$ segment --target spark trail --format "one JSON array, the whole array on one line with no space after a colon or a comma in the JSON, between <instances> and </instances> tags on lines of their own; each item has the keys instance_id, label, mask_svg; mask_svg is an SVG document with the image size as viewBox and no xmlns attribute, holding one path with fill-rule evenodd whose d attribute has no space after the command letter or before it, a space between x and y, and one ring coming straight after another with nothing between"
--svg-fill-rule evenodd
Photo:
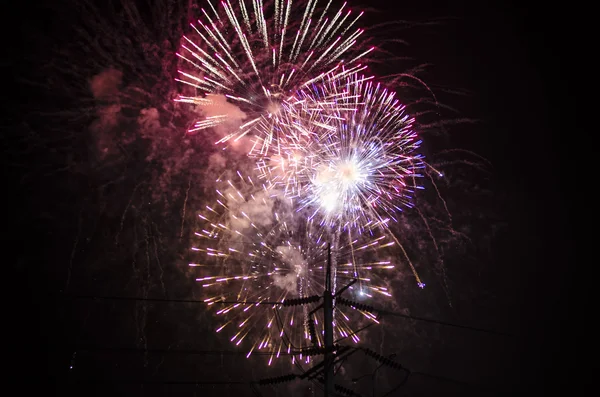
<instances>
[{"instance_id":1,"label":"spark trail","mask_svg":"<svg viewBox=\"0 0 600 397\"><path fill-rule=\"evenodd\" d=\"M286 119L285 108L293 98L296 91L320 80L343 65L349 70L360 71L367 67L358 62L374 49L366 47L362 29L356 26L362 13L352 12L345 4L335 9L331 0L323 7L317 7L317 0L295 2L282 0L265 1L259 0L233 2L226 0L215 6L209 0L196 24L192 24L193 33L183 37L178 57L182 60L177 80L191 88L189 95L180 95L177 101L200 105L206 116L197 122L190 132L226 125L228 131L216 143L224 143L231 140L237 141L248 134L259 137L260 147L254 149L262 153L268 152L272 145L276 145L279 131L278 124ZM240 125L232 126L228 114L219 110L220 99L224 97L243 112L243 122L238 120Z\"/></svg>"},{"instance_id":2,"label":"spark trail","mask_svg":"<svg viewBox=\"0 0 600 397\"><path fill-rule=\"evenodd\" d=\"M390 221L397 222L399 213L414 206L413 199L417 189L423 189L423 178L428 170L441 176L440 172L424 161L424 157L419 151L421 141L414 127L414 118L410 116L393 91L373 82L373 78L351 73L342 80L336 76L325 76L321 83L299 91L297 102L302 105L289 108L288 134L280 138L278 155L263 157L257 162L262 178L298 202L298 211L309 211L308 219L333 228L367 230L378 228L388 232L400 247L420 287L424 286L414 266L396 236L389 229Z\"/></svg>"},{"instance_id":3,"label":"spark trail","mask_svg":"<svg viewBox=\"0 0 600 397\"><path fill-rule=\"evenodd\" d=\"M390 219L396 221L396 214L413 206L412 198L417 189L422 189L422 178L426 167L439 172L427 164L419 150L421 142L413 126L415 121L396 97L394 92L373 82L372 78L353 74L347 75L344 84L334 78L324 80L323 84L301 92L303 105L291 108L289 130L295 131L282 138L280 144L284 149L285 156L276 156L259 161L258 165L262 175L272 185L280 188L290 197L298 198L301 208L313 208L311 219L317 214L329 225L337 224L363 229L374 222L380 224Z\"/></svg>"},{"instance_id":4,"label":"spark trail","mask_svg":"<svg viewBox=\"0 0 600 397\"><path fill-rule=\"evenodd\" d=\"M295 351L314 345L323 346L323 319L320 311L313 317L315 333L311 340L308 305L282 307L280 303L287 299L321 295L324 288L329 228L324 228L299 215L280 192L262 186L238 172L236 180L220 180L215 202L199 215L202 224L196 234L198 241L192 250L198 253L200 261L189 265L199 272L197 280L207 292L206 303L211 304L220 301L238 302L216 306L217 313L223 319L217 331L229 330L232 335L230 340L237 345L246 344L249 356L256 349L268 349L275 352L269 363L283 352ZM389 260L374 259L393 244L386 235L368 234L353 236L346 234L338 234L334 248L336 277L341 284L357 278L358 283L352 286L349 293L359 300L387 299L392 296L383 282L383 276L395 267ZM337 307L335 316L334 335L336 339L350 337L357 343L360 338L352 333L363 321L378 322L374 315L366 311ZM310 360L299 355L294 360Z\"/></svg>"}]
</instances>

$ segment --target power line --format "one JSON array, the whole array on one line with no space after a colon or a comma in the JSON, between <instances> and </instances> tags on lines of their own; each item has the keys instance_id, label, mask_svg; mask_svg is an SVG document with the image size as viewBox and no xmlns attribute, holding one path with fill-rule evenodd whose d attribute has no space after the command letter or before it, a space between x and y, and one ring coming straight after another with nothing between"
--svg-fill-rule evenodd
<instances>
[{"instance_id":1,"label":"power line","mask_svg":"<svg viewBox=\"0 0 600 397\"><path fill-rule=\"evenodd\" d=\"M159 349L155 348L147 349L142 348L97 346L83 345L76 345L71 348L78 352L97 352L128 353L172 354L191 355L234 355L232 356L242 355L247 356L249 352L240 350L222 350L200 349ZM299 350L290 351L289 353L286 351L264 351L254 350L251 355L264 356L276 355L285 356L291 356L303 354L306 354L306 351Z\"/></svg>"},{"instance_id":2,"label":"power line","mask_svg":"<svg viewBox=\"0 0 600 397\"><path fill-rule=\"evenodd\" d=\"M256 305L260 304L271 305L283 305L283 302L263 301L222 301L205 302L200 300L184 299L152 298L129 297L109 296L83 295L67 294L61 294L62 297L66 298L88 300L105 300L128 301L141 301L167 303L187 303L208 305L225 304L241 304ZM448 322L424 317L411 315L395 312L375 309L374 311L384 316L398 317L407 319L435 324L478 332L513 338L518 336L505 332L476 327Z\"/></svg>"},{"instance_id":3,"label":"power line","mask_svg":"<svg viewBox=\"0 0 600 397\"><path fill-rule=\"evenodd\" d=\"M140 384L187 385L201 386L206 385L250 385L273 384L286 382L299 376L290 374L282 377L264 379L257 381L221 381L215 380L207 381L203 380L191 381L132 379L77 379L72 381L78 383ZM137 353L178 354L220 355L247 355L245 351L230 350L190 349L146 349L122 347L98 347L81 345L76 347L78 351L87 352L100 351L100 352ZM400 384L396 386L384 396L389 395L405 385L411 375L419 375L442 381L451 382L465 386L486 388L484 385L473 384L437 375L420 372L410 372L407 368L401 368L407 373ZM122 297L71 295L70 297L77 299L94 299L140 301L178 302L205 303L201 301L189 300L182 300ZM407 315L400 313L381 311L380 314L397 316L414 320L430 322L442 325L498 334L507 335L503 333L449 323L421 317ZM278 353L269 351L256 351L252 353L261 356L273 355ZM289 353L280 351L278 355L297 355L303 353L302 351L294 351ZM361 349L350 348L355 351ZM224 304L227 302L214 302ZM234 301L228 303L241 303Z\"/></svg>"},{"instance_id":4,"label":"power line","mask_svg":"<svg viewBox=\"0 0 600 397\"><path fill-rule=\"evenodd\" d=\"M253 382L249 381L212 381L208 380L186 381L155 380L139 379L140 380L130 379L78 379L76 380L72 380L73 383L88 383L133 384L161 384L184 385L243 385L258 384L257 380Z\"/></svg>"},{"instance_id":5,"label":"power line","mask_svg":"<svg viewBox=\"0 0 600 397\"><path fill-rule=\"evenodd\" d=\"M427 318L400 313L388 311L382 311L376 310L383 316L388 316L399 317L419 321L437 324L456 328L465 329L478 332L493 334L512 338L517 337L516 335L500 331L493 330L470 326L452 323L444 321Z\"/></svg>"},{"instance_id":6,"label":"power line","mask_svg":"<svg viewBox=\"0 0 600 397\"><path fill-rule=\"evenodd\" d=\"M95 379L71 379L76 383L100 383L135 384L169 384L192 385L257 385L261 384L261 380L251 381L229 381L207 380L190 380L186 381L168 380L129 379ZM410 371L406 368L402 368L406 375L402 382L384 395L387 396L402 386L405 385L410 378L416 376L421 376L446 382L453 383L466 387L483 388L491 387L486 385L471 383L437 375L421 372L414 372ZM278 378L266 378L262 383L269 380Z\"/></svg>"},{"instance_id":7,"label":"power line","mask_svg":"<svg viewBox=\"0 0 600 397\"><path fill-rule=\"evenodd\" d=\"M411 373L409 369L403 368L406 374L402 381L396 386L394 388L387 392L382 396L380 397L385 397L390 396L397 390L404 386L407 382L409 380Z\"/></svg>"},{"instance_id":8,"label":"power line","mask_svg":"<svg viewBox=\"0 0 600 397\"><path fill-rule=\"evenodd\" d=\"M216 304L250 304L283 305L283 302L267 301L219 301L207 302L199 300L185 299L152 298L151 298L108 296L84 295L62 294L61 297L82 300L105 300L128 301L143 301L150 302L173 303L189 303L209 305Z\"/></svg>"},{"instance_id":9,"label":"power line","mask_svg":"<svg viewBox=\"0 0 600 397\"><path fill-rule=\"evenodd\" d=\"M99 383L122 384L168 384L191 385L259 385L263 386L268 385L272 385L289 382L300 377L302 377L295 374L290 374L281 376L266 378L258 380L246 381L230 381L208 380L189 380L185 381L169 380L145 379L112 379L108 378L102 379L97 378L71 379L72 383Z\"/></svg>"},{"instance_id":10,"label":"power line","mask_svg":"<svg viewBox=\"0 0 600 397\"><path fill-rule=\"evenodd\" d=\"M416 376L421 376L440 381L455 384L467 388L476 389L480 389L480 391L489 390L498 390L498 386L486 385L480 384L467 382L456 379L432 374L423 372L413 372L406 368L402 368L406 373L405 378L397 385L380 397L384 397L391 396L396 391L406 384L410 379Z\"/></svg>"}]
</instances>

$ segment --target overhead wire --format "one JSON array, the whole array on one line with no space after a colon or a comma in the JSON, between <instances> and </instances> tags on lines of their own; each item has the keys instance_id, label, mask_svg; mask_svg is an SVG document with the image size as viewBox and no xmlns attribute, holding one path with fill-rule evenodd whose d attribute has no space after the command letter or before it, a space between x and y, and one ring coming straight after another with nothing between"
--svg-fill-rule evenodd
<instances>
[{"instance_id":1,"label":"overhead wire","mask_svg":"<svg viewBox=\"0 0 600 397\"><path fill-rule=\"evenodd\" d=\"M78 350L91 352L96 351L157 353L168 354L194 354L205 355L214 354L237 355L247 355L244 351L233 350L189 349L147 349L116 347L97 347L81 345L74 348ZM514 335L504 332L448 322L429 318L382 310L375 310L382 316L391 316L473 331L507 337L516 337ZM61 297L79 300L96 300L137 301L172 303L185 303L210 305L205 301L187 299L151 298L66 294L60 294ZM260 393L254 388L257 382L231 381L191 381L129 380L97 380L91 379L82 381L86 383L127 383L140 384L144 383L155 384L223 385L248 384L252 387L254 393ZM407 374L400 384L382 396L389 396L405 384L411 375L419 375L443 381L451 382L467 386L479 386L452 379L422 372L413 372L403 367ZM257 304L282 305L282 302L252 301L222 301L209 302L212 304ZM277 353L270 351L254 351L253 355L265 356ZM300 355L300 351L285 351L278 354L291 356ZM306 372L299 361L295 359L295 365L302 374ZM315 379L310 379L318 389L323 389L322 385ZM371 323L352 333L355 334L375 324ZM281 322L276 309L277 323ZM346 338L341 338L337 343Z\"/></svg>"},{"instance_id":2,"label":"overhead wire","mask_svg":"<svg viewBox=\"0 0 600 397\"><path fill-rule=\"evenodd\" d=\"M226 301L226 300L206 302L201 300L185 299L159 298L126 297L120 296L81 295L76 294L59 294L61 297L79 300L105 300L128 301L139 301L169 303L184 303L209 305L226 304L245 304L252 305L256 304L277 305L282 305L282 302L264 301ZM425 322L450 327L468 330L478 332L513 338L517 337L517 335L501 331L460 324L424 317L384 310L380 310L376 309L375 311L383 316L399 317L411 320Z\"/></svg>"}]
</instances>

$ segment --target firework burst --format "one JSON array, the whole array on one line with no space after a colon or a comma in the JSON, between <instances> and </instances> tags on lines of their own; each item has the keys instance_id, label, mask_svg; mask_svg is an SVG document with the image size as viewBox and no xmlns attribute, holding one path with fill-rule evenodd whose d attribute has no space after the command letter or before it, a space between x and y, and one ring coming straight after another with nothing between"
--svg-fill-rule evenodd
<instances>
[{"instance_id":1,"label":"firework burst","mask_svg":"<svg viewBox=\"0 0 600 397\"><path fill-rule=\"evenodd\" d=\"M427 166L418 150L421 142L413 126L414 120L396 97L395 93L373 82L371 78L353 74L346 77L343 84L336 78L324 79L322 84L303 90L300 95L302 105L290 109L289 133L280 142L283 154L263 158L258 164L262 177L285 192L287 196L299 200L299 210L306 209L311 211L309 218L331 226L351 227L361 229L384 225L390 220L397 221L397 214L413 204L412 199L417 189L422 189L422 177Z\"/></svg>"},{"instance_id":2,"label":"firework burst","mask_svg":"<svg viewBox=\"0 0 600 397\"><path fill-rule=\"evenodd\" d=\"M238 140L249 133L257 137L255 150L264 154L275 143L281 130L278 126L287 116L286 107L290 106L296 91L320 80L339 68L342 63L350 70L359 71L365 69L357 61L372 50L355 44L364 31L356 26L362 13L352 13L344 4L335 10L329 1L324 8L317 7L317 0L302 1L293 5L291 0L276 0L266 3L261 0L232 2L228 0L215 7L209 0L207 9L202 9L202 16L196 25L192 23L193 35L184 36L178 55L182 61L177 80L193 88L194 94L186 96L182 95L176 100L204 106L206 116L196 123L191 132L225 124L230 128L217 143ZM231 127L231 117L220 109L224 98L242 112L237 114L240 125Z\"/></svg>"},{"instance_id":3,"label":"firework burst","mask_svg":"<svg viewBox=\"0 0 600 397\"><path fill-rule=\"evenodd\" d=\"M319 311L315 316L309 316L309 305L282 307L282 303L287 299L321 296L324 289L328 246L331 235L327 229L314 224L304 216L298 214L281 193L258 185L249 177L244 178L238 173L235 183L230 180L218 182L224 186L218 190L215 202L199 215L202 225L197 233L198 243L193 249L200 255L200 262L191 264L200 273L197 279L208 292L205 301L211 305L220 301L232 302L218 305L216 310L223 320L217 331L228 330L232 333L231 341L237 345L245 344L249 349L248 356L255 350L267 348L274 352L268 363L282 354L312 346L323 346L323 318ZM358 300L385 298L392 296L380 277L395 267L389 261L375 260L375 252L393 245L384 235L361 235L337 234L331 247L334 282L341 285L353 279L359 280L349 291ZM337 307L335 316L334 335L336 339L352 338L356 343L360 340L353 330L362 320L378 322L373 314L364 311ZM313 318L315 332L312 337L308 319Z\"/></svg>"}]
</instances>

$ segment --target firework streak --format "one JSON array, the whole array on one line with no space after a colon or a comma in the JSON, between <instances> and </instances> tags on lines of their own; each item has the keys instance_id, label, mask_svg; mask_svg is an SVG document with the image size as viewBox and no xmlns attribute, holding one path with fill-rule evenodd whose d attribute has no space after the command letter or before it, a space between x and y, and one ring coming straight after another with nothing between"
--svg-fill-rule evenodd
<instances>
[{"instance_id":1,"label":"firework streak","mask_svg":"<svg viewBox=\"0 0 600 397\"><path fill-rule=\"evenodd\" d=\"M221 131L217 146L244 139L251 142L248 158L257 166L252 175L231 172L217 180L216 200L199 215L201 222L194 251L200 254L198 262L189 265L199 269L198 281L208 293L205 302L214 305L223 321L216 331L229 330L233 344L248 346L249 354L262 348L273 352L268 363L282 353L323 344L322 310L313 317L310 304L283 306L284 300L323 295L328 246L331 250L333 289L339 289L352 280L358 280L347 292L357 300L391 297L384 274L394 267L389 260L377 260L394 255L385 247L399 246L420 287L424 286L407 254L390 227L401 211L414 205L412 199L428 166L419 152L420 141L413 127L415 121L392 92L363 74L365 57L373 49L364 47L363 30L355 27L358 17L344 6L334 9L330 1L320 10L315 0L300 2L277 0L267 5L261 0L239 2L223 1L218 7L209 2L191 36L184 36L179 54L181 61L178 79L191 94L176 100L193 104L205 115L189 132L202 130ZM334 338L359 340L354 331L363 321L378 322L371 312L337 306L334 312ZM236 117L223 109L218 103L237 109ZM293 353L292 360L309 360Z\"/></svg>"},{"instance_id":2,"label":"firework streak","mask_svg":"<svg viewBox=\"0 0 600 397\"><path fill-rule=\"evenodd\" d=\"M193 250L199 253L200 261L189 265L199 269L202 275L197 280L208 293L205 301L210 305L218 301L230 301L234 303L216 306L217 313L224 319L217 331L228 329L232 334L231 341L238 345L251 335L249 355L256 349L275 351L274 356L312 346L308 323L309 304L282 308L280 303L287 299L321 295L325 284L325 270L330 232L297 213L282 193L256 184L253 180L238 173L235 181L217 181L223 187L217 190L217 199L199 215L203 225L196 234L198 241ZM366 258L381 257L381 253L394 244L386 235L366 234L352 237L350 233L336 235L337 244L332 246L335 258L335 281L342 285L353 279L359 280L348 292L358 300L386 298L391 295L383 285L382 276L395 267L388 261L366 261ZM360 340L353 332L353 324L358 323L357 315L372 322L377 320L373 313L337 307L333 334L336 339L352 338L356 343ZM317 346L323 346L322 312L318 310L314 316ZM358 256L365 259L360 262L354 262Z\"/></svg>"},{"instance_id":3,"label":"firework streak","mask_svg":"<svg viewBox=\"0 0 600 397\"><path fill-rule=\"evenodd\" d=\"M342 83L337 77L326 78L321 85L313 85L299 93L302 99L295 101L301 105L289 107L288 133L280 139L278 152L271 157L263 155L257 163L262 175L271 184L281 189L290 197L297 198L299 209L310 208L314 209L310 219L316 216L323 223L363 229L386 223L405 207L412 207L411 198L416 189L422 188L419 184L425 164L417 150L421 142L412 128L413 121L393 93L373 82L371 78L353 74Z\"/></svg>"},{"instance_id":4,"label":"firework streak","mask_svg":"<svg viewBox=\"0 0 600 397\"><path fill-rule=\"evenodd\" d=\"M277 124L286 113L281 111L287 104L288 98L298 90L321 80L324 75L338 69L342 63L351 71L360 71L366 68L356 62L374 49L356 45L364 30L354 27L362 14L354 13L344 5L336 10L331 7L331 0L323 9L317 10L317 0L302 1L293 5L291 0L275 0L267 5L261 0L232 2L228 0L215 7L209 0L207 9L202 9L202 16L196 24L192 24L193 34L184 37L179 56L183 61L177 80L196 89L197 95L180 97L176 100L211 107L215 95L222 95L242 110L247 118L242 125L227 134L216 143L239 139L250 133L262 137L263 151L267 151L269 147L277 138ZM190 132L217 126L227 122L228 115L216 113L199 120Z\"/></svg>"}]
</instances>

